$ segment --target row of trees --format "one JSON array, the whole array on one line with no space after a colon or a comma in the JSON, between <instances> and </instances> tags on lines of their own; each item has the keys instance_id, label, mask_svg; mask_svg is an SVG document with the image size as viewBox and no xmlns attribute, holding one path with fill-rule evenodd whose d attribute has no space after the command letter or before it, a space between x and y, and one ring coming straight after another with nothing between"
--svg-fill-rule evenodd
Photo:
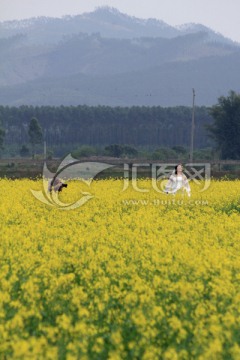
<instances>
[{"instance_id":1,"label":"row of trees","mask_svg":"<svg viewBox=\"0 0 240 360\"><path fill-rule=\"evenodd\" d=\"M48 147L57 147L62 148L66 145L75 145L83 144L93 146L106 146L110 144L126 144L137 147L142 146L166 147L178 145L185 146L189 144L191 123L191 108L187 107L164 108L160 107L131 107L127 108L119 107L99 106L95 107L83 106L79 106L75 107L71 106L51 107L47 106L36 107L30 106L10 107L4 107L0 106L0 117L3 121L3 125L6 132L5 145L20 145L28 142L28 128L29 120L33 117L37 118L44 134ZM196 110L196 119L197 119L195 143L196 147L201 148L209 145L210 141L207 136L205 125L210 124L212 120L206 108L199 106Z\"/></svg>"},{"instance_id":2,"label":"row of trees","mask_svg":"<svg viewBox=\"0 0 240 360\"><path fill-rule=\"evenodd\" d=\"M36 145L41 143L43 138L43 134L42 129L37 119L36 118L32 118L29 124L28 130L29 142L31 144L32 152L33 159L35 155ZM3 130L0 126L0 149L3 150L4 148L3 146L5 134L5 130ZM20 153L22 156L29 155L29 150L27 146L23 144L21 150L20 148Z\"/></svg>"},{"instance_id":3,"label":"row of trees","mask_svg":"<svg viewBox=\"0 0 240 360\"><path fill-rule=\"evenodd\" d=\"M0 127L0 150L4 149L3 148L3 143L4 141L5 131L3 130L4 129Z\"/></svg>"},{"instance_id":4,"label":"row of trees","mask_svg":"<svg viewBox=\"0 0 240 360\"><path fill-rule=\"evenodd\" d=\"M61 148L65 145L76 145L105 146L106 151L117 156L121 156L125 154L136 155L136 147L140 146L171 147L177 146L188 147L191 127L191 108L183 107L168 108L154 107L150 108L146 107L121 108L80 106L76 107L32 107L22 106L18 108L0 107L0 115L4 128L0 128L0 147L2 147L4 135L6 145L14 144L22 145L22 155L28 151L23 143L31 142L33 157L36 145L42 142L44 135L49 147L57 147ZM217 104L209 109L202 107L196 109L195 148L201 148L209 146L211 137L214 141L223 159L240 159L240 95L231 91L227 97L220 97Z\"/></svg>"}]
</instances>

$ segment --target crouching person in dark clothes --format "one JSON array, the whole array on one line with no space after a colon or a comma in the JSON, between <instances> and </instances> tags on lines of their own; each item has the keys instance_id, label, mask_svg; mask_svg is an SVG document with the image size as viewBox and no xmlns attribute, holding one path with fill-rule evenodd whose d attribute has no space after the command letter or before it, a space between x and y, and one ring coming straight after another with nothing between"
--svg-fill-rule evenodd
<instances>
[{"instance_id":1,"label":"crouching person in dark clothes","mask_svg":"<svg viewBox=\"0 0 240 360\"><path fill-rule=\"evenodd\" d=\"M56 192L61 192L63 188L63 187L67 187L68 185L64 183L58 178L57 177L50 180L49 179L48 190L51 194L52 190L52 189Z\"/></svg>"}]
</instances>

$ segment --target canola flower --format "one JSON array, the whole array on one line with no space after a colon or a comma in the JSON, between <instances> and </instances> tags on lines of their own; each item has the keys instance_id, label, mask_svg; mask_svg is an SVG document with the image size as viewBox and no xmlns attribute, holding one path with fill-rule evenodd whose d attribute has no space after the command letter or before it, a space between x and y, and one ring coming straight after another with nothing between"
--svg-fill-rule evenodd
<instances>
[{"instance_id":1,"label":"canola flower","mask_svg":"<svg viewBox=\"0 0 240 360\"><path fill-rule=\"evenodd\" d=\"M0 179L1 201L0 234L0 359L109 359L113 360L122 359L166 360L183 359L240 359L240 185L240 181L212 181L210 187L202 193L198 192L197 185L193 184L191 199L178 194L175 198L153 191L150 180L138 180L138 188L147 188L149 192L136 192L130 185L126 191L122 191L123 179L94 180L90 189L94 197L83 206L70 211L62 211L37 201L31 194L30 189L41 190L41 182L28 179L14 180ZM64 203L77 201L84 186L77 181L71 181L67 190L59 196Z\"/></svg>"}]
</instances>

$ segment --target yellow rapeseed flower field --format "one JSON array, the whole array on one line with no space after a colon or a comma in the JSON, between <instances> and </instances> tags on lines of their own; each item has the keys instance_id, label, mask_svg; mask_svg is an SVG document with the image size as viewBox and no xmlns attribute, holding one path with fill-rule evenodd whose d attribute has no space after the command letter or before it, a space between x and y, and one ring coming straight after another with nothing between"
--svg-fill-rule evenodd
<instances>
[{"instance_id":1,"label":"yellow rapeseed flower field","mask_svg":"<svg viewBox=\"0 0 240 360\"><path fill-rule=\"evenodd\" d=\"M95 180L91 186L91 192L94 196L86 204L73 210L63 211L39 202L29 189L42 190L42 182L28 179L16 180L0 179L1 202L0 233L0 359L68 359L112 359L174 360L179 359L240 359L240 181L211 181L210 187L204 192L197 192L197 185L193 184L191 198L179 194L174 197L153 191L150 180L138 180L138 188L147 188L149 192L136 192L131 185L123 192L123 179ZM60 200L65 203L77 201L82 191L90 190L79 181L69 181L69 186L60 195Z\"/></svg>"}]
</instances>

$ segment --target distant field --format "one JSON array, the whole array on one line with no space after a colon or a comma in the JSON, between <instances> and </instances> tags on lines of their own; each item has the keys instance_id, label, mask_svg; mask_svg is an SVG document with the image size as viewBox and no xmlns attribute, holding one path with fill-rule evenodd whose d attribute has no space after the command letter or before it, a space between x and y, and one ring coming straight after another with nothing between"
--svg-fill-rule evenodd
<instances>
[{"instance_id":1,"label":"distant field","mask_svg":"<svg viewBox=\"0 0 240 360\"><path fill-rule=\"evenodd\" d=\"M240 202L240 181L211 181L210 186L206 191L200 193L196 184L191 184L192 194L191 198L181 195L173 197L153 191L150 180L138 180L137 186L149 192L136 192L131 185L123 192L123 180L95 180L90 187L78 181L68 181L68 187L59 195L62 203L73 203L82 196L82 192L90 192L93 197L82 206L70 211L63 211L40 202L31 194L30 189L42 191L42 182L26 179L16 180L0 179L1 200L0 285L0 359L92 359L142 359L147 360L166 359L240 359L240 353Z\"/></svg>"},{"instance_id":2,"label":"distant field","mask_svg":"<svg viewBox=\"0 0 240 360\"><path fill-rule=\"evenodd\" d=\"M38 160L15 158L10 158L8 159L0 159L0 177L2 177L6 176L10 178L17 178L38 177L42 175L43 164L43 160ZM52 160L48 161L49 170L50 168L52 171L56 171L59 160Z\"/></svg>"}]
</instances>

